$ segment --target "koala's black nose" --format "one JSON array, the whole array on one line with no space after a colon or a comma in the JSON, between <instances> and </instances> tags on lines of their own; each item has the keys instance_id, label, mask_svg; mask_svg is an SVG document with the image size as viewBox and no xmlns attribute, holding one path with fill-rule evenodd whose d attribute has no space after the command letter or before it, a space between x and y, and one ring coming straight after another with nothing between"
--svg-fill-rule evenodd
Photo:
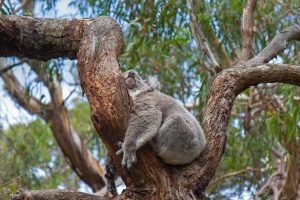
<instances>
[{"instance_id":1,"label":"koala's black nose","mask_svg":"<svg viewBox=\"0 0 300 200\"><path fill-rule=\"evenodd\" d=\"M128 74L129 77L134 77L134 72L130 71Z\"/></svg>"}]
</instances>

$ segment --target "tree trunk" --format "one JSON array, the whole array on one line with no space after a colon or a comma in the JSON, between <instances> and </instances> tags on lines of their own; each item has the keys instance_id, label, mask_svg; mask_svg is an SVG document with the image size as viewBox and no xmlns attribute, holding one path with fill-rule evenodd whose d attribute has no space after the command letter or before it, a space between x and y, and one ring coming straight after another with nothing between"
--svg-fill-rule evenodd
<instances>
[{"instance_id":1,"label":"tree trunk","mask_svg":"<svg viewBox=\"0 0 300 200\"><path fill-rule=\"evenodd\" d=\"M123 80L120 75L118 60L123 48L123 38L120 26L109 17L99 17L84 27L78 53L78 70L82 88L86 95L91 106L92 121L97 131L107 148L117 172L125 182L127 189L115 199L204 199L203 193L215 173L224 152L226 141L226 131L234 98L249 86L267 82L279 82L300 85L300 67L291 65L260 65L264 62L270 60L272 55L283 48L275 48L268 54L263 54L263 58L259 56L251 60L250 64L224 70L216 76L210 88L205 109L203 128L207 139L207 146L198 158L190 164L182 166L172 166L164 164L153 152L149 146L145 146L137 152L138 162L129 172L121 167L121 156L115 156L119 141L123 141L125 131L130 112L131 102ZM65 48L51 44L51 49L58 48L55 52L37 51L38 42L33 44L29 43L26 49L32 53L21 52L20 55L30 56L36 53L38 58L51 58L59 56L68 56L72 59L76 50L71 48L70 52L61 51ZM55 24L61 27L65 26L64 30L70 30L70 21L52 20L51 28ZM6 47L5 55L12 55L16 53L14 49L19 43ZM7 17L0 16L0 37L6 29L1 26L1 21L7 21ZM62 34L59 42L68 42L68 35L66 39ZM284 41L296 36L285 34ZM47 35L47 30L40 30L39 35ZM21 29L10 26L9 32ZM30 35L26 35L27 39L30 40ZM19 40L13 40L17 42L24 42ZM0 51L0 56L5 51ZM56 29L51 30L52 34ZM26 31L20 35L28 33ZM74 44L74 48L79 47ZM80 23L73 21L75 24Z\"/></svg>"}]
</instances>

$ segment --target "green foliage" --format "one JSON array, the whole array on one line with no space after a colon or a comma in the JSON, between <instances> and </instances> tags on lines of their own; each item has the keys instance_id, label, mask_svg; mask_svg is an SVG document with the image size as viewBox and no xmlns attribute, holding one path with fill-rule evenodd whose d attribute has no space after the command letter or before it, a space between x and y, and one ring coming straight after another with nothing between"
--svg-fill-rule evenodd
<instances>
[{"instance_id":1,"label":"green foliage","mask_svg":"<svg viewBox=\"0 0 300 200\"><path fill-rule=\"evenodd\" d=\"M60 186L68 187L72 188L76 187L76 178L74 181L74 173L69 168L56 144L51 132L47 125L40 120L35 120L28 124L19 124L13 125L2 133L0 137L0 195L0 199L8 199L9 194L16 191L16 188L32 189L49 188L56 188ZM66 179L66 177L70 177L70 180Z\"/></svg>"}]
</instances>

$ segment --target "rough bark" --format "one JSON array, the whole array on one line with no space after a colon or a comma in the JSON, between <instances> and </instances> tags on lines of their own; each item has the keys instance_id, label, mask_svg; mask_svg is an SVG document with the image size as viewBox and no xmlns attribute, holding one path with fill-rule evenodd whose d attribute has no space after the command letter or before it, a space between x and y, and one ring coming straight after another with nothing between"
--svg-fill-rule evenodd
<instances>
[{"instance_id":1,"label":"rough bark","mask_svg":"<svg viewBox=\"0 0 300 200\"><path fill-rule=\"evenodd\" d=\"M22 107L31 114L35 114L39 116L49 124L55 139L72 169L76 172L79 177L96 192L105 186L105 183L102 177L104 177L104 171L97 161L86 147L81 139L72 127L69 120L68 113L63 100L60 86L46 81L44 76L38 74L48 87L51 97L51 101L49 105L42 104L39 100L34 97L26 98L26 91L13 74L7 72L0 75L5 84L6 90L11 97ZM0 69L2 68L0 62Z\"/></svg>"},{"instance_id":2,"label":"rough bark","mask_svg":"<svg viewBox=\"0 0 300 200\"><path fill-rule=\"evenodd\" d=\"M21 190L11 196L11 200L106 200L110 198L107 198L94 195L84 193L75 191L69 190L51 189L53 190L34 190L30 191L26 190Z\"/></svg>"},{"instance_id":3,"label":"rough bark","mask_svg":"<svg viewBox=\"0 0 300 200\"><path fill-rule=\"evenodd\" d=\"M207 139L208 143L203 153L195 161L188 165L175 167L166 165L158 159L147 145L137 152L138 162L130 171L123 170L120 164L121 157L114 156L117 148L117 142L123 140L131 104L127 91L124 86L124 82L120 75L118 61L118 57L121 53L123 48L123 39L121 29L115 21L108 17L101 17L96 19L85 29L78 54L78 68L82 89L86 94L91 106L92 120L99 134L106 146L111 156L117 172L122 178L128 188L116 198L121 199L189 199L204 198L202 194L215 173L224 151L226 142L226 131L233 102L236 96L248 87L255 84L270 82L279 82L297 85L300 85L300 69L298 66L286 65L263 65L259 66L251 65L245 65L227 69L218 74L211 85L205 109L203 126ZM60 52L62 57L69 55L64 52ZM259 63L261 57L259 55L255 61ZM272 58L268 56L268 59L264 58L263 63ZM298 37L287 37L290 38L299 38Z\"/></svg>"},{"instance_id":4,"label":"rough bark","mask_svg":"<svg viewBox=\"0 0 300 200\"><path fill-rule=\"evenodd\" d=\"M84 29L92 20L64 19L45 19L28 17L12 16L14 15L8 16L0 15L0 56L15 56L39 59L40 60L47 60L60 57L67 57L71 59L76 59L77 54Z\"/></svg>"}]
</instances>

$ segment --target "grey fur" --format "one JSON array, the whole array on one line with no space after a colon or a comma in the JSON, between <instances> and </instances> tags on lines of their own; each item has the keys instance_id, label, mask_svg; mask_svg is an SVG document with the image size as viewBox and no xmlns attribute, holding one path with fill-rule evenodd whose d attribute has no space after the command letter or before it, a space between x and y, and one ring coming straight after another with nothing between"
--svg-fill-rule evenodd
<instances>
[{"instance_id":1,"label":"grey fur","mask_svg":"<svg viewBox=\"0 0 300 200\"><path fill-rule=\"evenodd\" d=\"M199 156L206 146L206 140L202 129L199 123L191 113L190 113L173 98L158 91L159 85L158 81L145 81L141 79L137 72L131 70L124 73L123 74L130 95L133 101L133 107L124 141L125 142L119 144L121 149L117 152L117 156L123 153L122 166L129 168L137 161L136 152L141 146L148 142L156 153L163 159L165 163L176 165L180 165L189 163Z\"/></svg>"}]
</instances>

